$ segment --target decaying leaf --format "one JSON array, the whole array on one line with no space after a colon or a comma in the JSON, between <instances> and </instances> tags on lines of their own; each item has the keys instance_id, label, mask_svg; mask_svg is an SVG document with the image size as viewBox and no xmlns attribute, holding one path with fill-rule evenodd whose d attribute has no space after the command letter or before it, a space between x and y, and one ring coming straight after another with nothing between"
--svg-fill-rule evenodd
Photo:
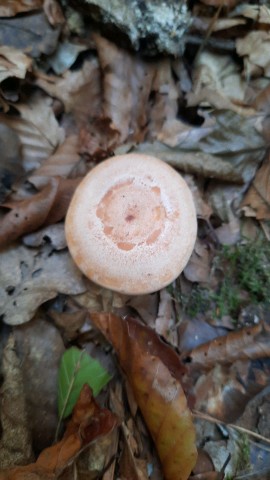
<instances>
[{"instance_id":1,"label":"decaying leaf","mask_svg":"<svg viewBox=\"0 0 270 480\"><path fill-rule=\"evenodd\" d=\"M62 440L50 447L42 451L36 462L24 467L17 467L9 469L0 473L0 480L28 480L31 478L36 478L44 480L55 479L71 464L82 449L89 444L98 438L108 434L117 426L117 420L114 414L104 408L100 408L93 398L89 387L85 385L81 392L80 396L73 412L72 418L68 424Z\"/></svg>"},{"instance_id":2,"label":"decaying leaf","mask_svg":"<svg viewBox=\"0 0 270 480\"><path fill-rule=\"evenodd\" d=\"M45 246L38 250L34 249L30 249L23 246L13 246L0 253L0 315L3 315L3 321L10 325L18 325L26 322L33 318L35 312L40 305L46 301L55 297L57 293L74 294L83 293L86 288L82 279L82 275L75 266L67 251L53 252L50 246Z\"/></svg>"},{"instance_id":3,"label":"decaying leaf","mask_svg":"<svg viewBox=\"0 0 270 480\"><path fill-rule=\"evenodd\" d=\"M179 378L182 370L177 354L168 346L161 341L152 330L144 326L134 319L129 318L123 319L111 314L90 314L95 324L105 335L113 345L118 355L120 364L126 374L136 399L156 446L162 465L166 480L187 479L196 461L195 433L187 403Z\"/></svg>"}]
</instances>

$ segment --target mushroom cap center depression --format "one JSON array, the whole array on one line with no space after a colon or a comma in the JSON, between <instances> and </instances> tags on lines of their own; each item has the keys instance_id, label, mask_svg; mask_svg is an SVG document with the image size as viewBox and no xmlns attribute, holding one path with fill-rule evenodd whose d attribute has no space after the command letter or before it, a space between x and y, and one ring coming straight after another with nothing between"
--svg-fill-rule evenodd
<instances>
[{"instance_id":1,"label":"mushroom cap center depression","mask_svg":"<svg viewBox=\"0 0 270 480\"><path fill-rule=\"evenodd\" d=\"M161 192L159 186L153 186L136 182L134 178L121 182L111 187L106 193L100 201L96 209L96 214L102 223L104 235L111 239L115 243L119 249L128 251L139 245L150 245L154 243L160 235L164 229L167 214L161 196Z\"/></svg>"}]
</instances>

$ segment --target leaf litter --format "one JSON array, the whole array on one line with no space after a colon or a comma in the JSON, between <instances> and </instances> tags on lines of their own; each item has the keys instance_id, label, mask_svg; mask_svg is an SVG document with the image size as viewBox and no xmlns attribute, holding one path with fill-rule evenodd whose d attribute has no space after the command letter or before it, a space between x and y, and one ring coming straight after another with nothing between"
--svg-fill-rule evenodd
<instances>
[{"instance_id":1,"label":"leaf litter","mask_svg":"<svg viewBox=\"0 0 270 480\"><path fill-rule=\"evenodd\" d=\"M194 463L194 437L190 411L211 415L211 420L196 418L196 437L199 456L191 478L222 479L268 477L269 454L263 448L263 439L270 436L267 427L269 367L269 303L265 294L269 225L268 93L269 87L269 7L228 1L225 9L219 0L212 0L188 6L192 21L187 28L183 53L174 59L165 55L149 58L124 47L126 42L112 41L103 29L93 34L91 18L73 4L53 0L0 2L1 44L0 143L1 147L0 184L1 209L0 226L0 313L6 334L3 338L2 389L5 404L5 388L14 367L14 380L10 405L1 411L3 463L0 478L16 480L35 474L39 479L72 478L75 467L79 480L87 475L105 480L116 478L180 478L174 468L187 478ZM183 274L168 288L148 296L131 298L108 291L82 278L67 252L62 223L72 194L81 178L98 162L115 153L137 151L154 154L184 173L193 193L198 217L198 238L194 252ZM73 398L73 427L68 426L61 441L50 448L57 427L55 382L62 352L70 347L84 349L104 366L113 364L114 377L98 396L101 407L109 405L113 413L98 408L84 387L78 403ZM163 406L161 390L167 397L176 384L183 410L175 416L171 410L179 404L172 398ZM217 429L218 422L239 422L246 430L245 437L237 431ZM88 433L88 408L94 412L95 433ZM53 382L36 382L42 370L48 378L53 371ZM30 436L34 433L33 445L36 462L28 466L16 467L33 461ZM15 366L8 372L5 361L8 351ZM188 431L182 431L184 411L189 419ZM252 424L248 412L255 408L258 416ZM18 407L18 412L11 426L9 412ZM155 418L161 418L160 435L155 431ZM121 367L117 372L112 347L116 352ZM250 240L243 235L249 236L254 249L241 250ZM53 416L45 415L47 397ZM173 455L175 438L180 455ZM151 392L152 404L142 399ZM4 345L12 328L14 336ZM257 431L262 438L250 440ZM15 446L20 458L12 456ZM19 367L13 349L22 362ZM264 457L264 469L258 459Z\"/></svg>"}]
</instances>

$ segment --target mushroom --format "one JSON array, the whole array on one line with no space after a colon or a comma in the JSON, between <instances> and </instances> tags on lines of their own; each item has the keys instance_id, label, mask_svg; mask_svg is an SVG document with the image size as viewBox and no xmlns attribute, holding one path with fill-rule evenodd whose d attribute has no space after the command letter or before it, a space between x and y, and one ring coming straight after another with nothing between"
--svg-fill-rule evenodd
<instances>
[{"instance_id":1,"label":"mushroom","mask_svg":"<svg viewBox=\"0 0 270 480\"><path fill-rule=\"evenodd\" d=\"M65 230L68 247L76 264L87 277L101 286L129 295L145 294L156 291L170 284L181 272L187 264L195 243L197 231L196 213L191 192L183 178L171 167L155 157L134 153L112 157L104 161L90 171L78 186L73 197L67 214Z\"/></svg>"}]
</instances>

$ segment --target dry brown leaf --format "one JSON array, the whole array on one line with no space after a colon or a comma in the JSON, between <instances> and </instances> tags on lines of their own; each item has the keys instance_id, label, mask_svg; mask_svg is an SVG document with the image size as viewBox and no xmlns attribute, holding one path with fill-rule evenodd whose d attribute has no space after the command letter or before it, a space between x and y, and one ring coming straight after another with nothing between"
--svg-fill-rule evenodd
<instances>
[{"instance_id":1,"label":"dry brown leaf","mask_svg":"<svg viewBox=\"0 0 270 480\"><path fill-rule=\"evenodd\" d=\"M86 288L81 274L72 261L67 251L63 251L55 253L50 246L45 246L39 249L30 249L23 246L12 247L0 253L0 313L3 317L4 322L11 325L17 325L22 324L32 319L37 309L41 304L54 297L59 293L74 295L85 292Z\"/></svg>"},{"instance_id":2,"label":"dry brown leaf","mask_svg":"<svg viewBox=\"0 0 270 480\"><path fill-rule=\"evenodd\" d=\"M132 480L146 480L149 478L147 472L147 466L146 461L141 459L137 458L136 443L134 436L132 435L132 431L129 430L127 425L123 421L121 428L123 435L124 443L124 447L120 459L119 465L121 478L127 480L132 478Z\"/></svg>"},{"instance_id":3,"label":"dry brown leaf","mask_svg":"<svg viewBox=\"0 0 270 480\"><path fill-rule=\"evenodd\" d=\"M72 417L68 424L62 440L50 447L42 451L35 463L22 467L12 468L0 473L0 480L28 480L31 478L36 478L42 480L52 480L56 478L74 461L76 457L83 448L98 438L108 434L117 426L117 419L110 411L104 408L100 408L93 398L92 393L88 385L84 385L76 405L74 408Z\"/></svg>"},{"instance_id":4,"label":"dry brown leaf","mask_svg":"<svg viewBox=\"0 0 270 480\"><path fill-rule=\"evenodd\" d=\"M253 75L257 76L257 74L263 71L265 76L268 77L270 76L270 32L263 30L252 30L243 38L238 38L236 41L236 48L238 55L243 56L245 63L245 75L249 76Z\"/></svg>"},{"instance_id":5,"label":"dry brown leaf","mask_svg":"<svg viewBox=\"0 0 270 480\"><path fill-rule=\"evenodd\" d=\"M166 480L182 480L187 479L196 461L195 433L185 396L179 381L182 369L177 354L167 345L159 340L155 332L131 318L122 319L111 314L98 314L90 315L95 324L106 336L113 345L118 355L120 364L126 374L136 399L156 446L159 455Z\"/></svg>"},{"instance_id":6,"label":"dry brown leaf","mask_svg":"<svg viewBox=\"0 0 270 480\"><path fill-rule=\"evenodd\" d=\"M244 108L239 106L240 102L244 102L245 92L247 86L245 81L242 77L239 65L234 61L230 55L221 55L208 51L202 51L196 60L193 73L193 86L192 91L187 94L187 101L189 106L196 106L200 104L205 105L210 105L220 109L229 109L245 114ZM249 107L246 114L253 113Z\"/></svg>"},{"instance_id":7,"label":"dry brown leaf","mask_svg":"<svg viewBox=\"0 0 270 480\"><path fill-rule=\"evenodd\" d=\"M60 5L58 1L56 0L43 0L43 6L44 12L46 15L50 23L53 27L56 27L65 23L65 18Z\"/></svg>"},{"instance_id":8,"label":"dry brown leaf","mask_svg":"<svg viewBox=\"0 0 270 480\"><path fill-rule=\"evenodd\" d=\"M66 113L74 113L75 118L79 125L84 125L88 118L99 117L101 106L101 90L100 67L96 57L90 60L86 60L83 64L82 68L78 70L65 72L62 77L44 75L42 72L36 71L36 84L46 91L50 95L57 98L63 102Z\"/></svg>"},{"instance_id":9,"label":"dry brown leaf","mask_svg":"<svg viewBox=\"0 0 270 480\"><path fill-rule=\"evenodd\" d=\"M3 383L1 387L1 429L0 454L0 469L2 470L12 464L26 464L33 459L31 431L27 416L27 406L22 371L20 362L15 352L15 344L14 337L10 336L3 352L2 366L1 370L4 377Z\"/></svg>"},{"instance_id":10,"label":"dry brown leaf","mask_svg":"<svg viewBox=\"0 0 270 480\"><path fill-rule=\"evenodd\" d=\"M195 282L208 283L210 278L210 268L211 270L210 259L211 261L209 250L203 241L198 238L196 241L194 249L187 265L184 270L185 277L191 282Z\"/></svg>"},{"instance_id":11,"label":"dry brown leaf","mask_svg":"<svg viewBox=\"0 0 270 480\"><path fill-rule=\"evenodd\" d=\"M157 139L160 141L164 141L164 139L171 135L172 124L176 122L181 131L191 130L176 118L178 110L178 103L180 94L173 76L172 63L170 59L165 59L156 63L153 81L151 89L151 95L153 96L153 100L149 101L150 106L149 117L149 123L147 131L148 138Z\"/></svg>"},{"instance_id":12,"label":"dry brown leaf","mask_svg":"<svg viewBox=\"0 0 270 480\"><path fill-rule=\"evenodd\" d=\"M4 80L9 77L25 78L26 72L30 70L32 63L32 59L30 58L21 51L12 47L8 46L0 46L0 83Z\"/></svg>"},{"instance_id":13,"label":"dry brown leaf","mask_svg":"<svg viewBox=\"0 0 270 480\"><path fill-rule=\"evenodd\" d=\"M245 17L246 17L253 20L258 23L269 24L270 24L270 10L268 5L264 4L261 5L257 4L252 4L244 3L240 8L239 13Z\"/></svg>"},{"instance_id":14,"label":"dry brown leaf","mask_svg":"<svg viewBox=\"0 0 270 480\"><path fill-rule=\"evenodd\" d=\"M40 167L29 177L29 181L39 188L44 184L48 184L48 177L64 177L64 178L72 176L74 170L76 173L76 168L80 160L78 152L79 145L78 144L78 135L71 135L64 140L64 141L48 159L44 161ZM41 178L36 177L45 177L44 180Z\"/></svg>"},{"instance_id":15,"label":"dry brown leaf","mask_svg":"<svg viewBox=\"0 0 270 480\"><path fill-rule=\"evenodd\" d=\"M270 160L269 155L264 162L262 166L258 171L254 179L241 204L241 208L245 213L246 216L256 217L258 221L259 220L270 220Z\"/></svg>"},{"instance_id":16,"label":"dry brown leaf","mask_svg":"<svg viewBox=\"0 0 270 480\"><path fill-rule=\"evenodd\" d=\"M81 178L68 179L62 178L58 178L59 184L58 182L58 187L54 202L52 206L44 223L44 225L48 225L57 223L65 217L68 208L72 197L76 188L79 184L81 182Z\"/></svg>"},{"instance_id":17,"label":"dry brown leaf","mask_svg":"<svg viewBox=\"0 0 270 480\"><path fill-rule=\"evenodd\" d=\"M155 322L155 331L173 345L177 345L177 335L176 331L171 328L174 322L173 304L171 296L166 288L161 290L159 295L160 299L158 309L158 311Z\"/></svg>"},{"instance_id":18,"label":"dry brown leaf","mask_svg":"<svg viewBox=\"0 0 270 480\"><path fill-rule=\"evenodd\" d=\"M0 248L5 247L23 235L36 230L43 225L55 201L58 189L59 182L55 179L40 192L28 199L17 202L8 201L2 206L11 210L0 219Z\"/></svg>"},{"instance_id":19,"label":"dry brown leaf","mask_svg":"<svg viewBox=\"0 0 270 480\"><path fill-rule=\"evenodd\" d=\"M9 18L0 18L0 44L17 48L34 58L39 58L41 54L50 55L55 51L60 33L60 27L52 27L49 23L43 11L40 9L29 14L13 16Z\"/></svg>"},{"instance_id":20,"label":"dry brown leaf","mask_svg":"<svg viewBox=\"0 0 270 480\"><path fill-rule=\"evenodd\" d=\"M128 138L137 139L142 138L143 131L147 123L147 110L146 108L152 85L155 67L145 62L126 51L119 48L114 44L99 36L95 36L95 40L102 71L104 76L103 83L103 116L112 120L112 128L116 130L120 133L120 143Z\"/></svg>"},{"instance_id":21,"label":"dry brown leaf","mask_svg":"<svg viewBox=\"0 0 270 480\"><path fill-rule=\"evenodd\" d=\"M26 12L39 9L42 7L43 0L0 0L0 17L11 17L19 13Z\"/></svg>"},{"instance_id":22,"label":"dry brown leaf","mask_svg":"<svg viewBox=\"0 0 270 480\"><path fill-rule=\"evenodd\" d=\"M191 368L195 369L199 367L201 368L210 369L218 363L221 364L229 364L234 362L237 360L255 359L269 357L270 355L270 345L269 338L270 334L269 329L262 323L255 326L244 328L238 331L234 331L224 336L218 337L193 349L188 355L188 360L190 363Z\"/></svg>"},{"instance_id":23,"label":"dry brown leaf","mask_svg":"<svg viewBox=\"0 0 270 480\"><path fill-rule=\"evenodd\" d=\"M64 131L59 125L55 117L52 107L52 100L39 95L33 95L26 104L16 104L16 109L20 112L21 116L17 116L0 114L0 121L4 124L14 129L20 138L22 158L23 164L26 170L31 170L40 166L43 161L47 159L64 140Z\"/></svg>"}]
</instances>

